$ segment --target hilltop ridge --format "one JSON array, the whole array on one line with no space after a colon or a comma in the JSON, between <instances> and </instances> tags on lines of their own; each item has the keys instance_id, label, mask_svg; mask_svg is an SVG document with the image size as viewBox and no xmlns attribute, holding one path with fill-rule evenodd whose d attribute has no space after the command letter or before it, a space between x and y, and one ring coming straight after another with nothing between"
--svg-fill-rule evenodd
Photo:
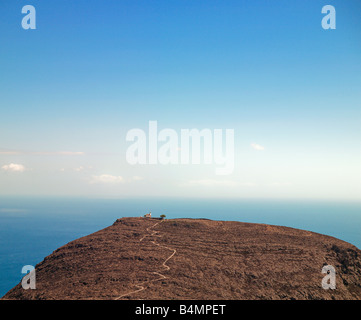
<instances>
[{"instance_id":1,"label":"hilltop ridge","mask_svg":"<svg viewBox=\"0 0 361 320\"><path fill-rule=\"evenodd\" d=\"M361 251L353 245L335 238L303 230L271 225L201 219L180 219L162 220L150 218L122 218L115 221L113 225L94 233L71 242L57 249L36 266L37 290L23 290L20 284L9 291L3 299L155 299L361 299ZM322 278L326 275L320 272L324 265L331 265L336 268L336 290L326 290L321 287Z\"/></svg>"}]
</instances>

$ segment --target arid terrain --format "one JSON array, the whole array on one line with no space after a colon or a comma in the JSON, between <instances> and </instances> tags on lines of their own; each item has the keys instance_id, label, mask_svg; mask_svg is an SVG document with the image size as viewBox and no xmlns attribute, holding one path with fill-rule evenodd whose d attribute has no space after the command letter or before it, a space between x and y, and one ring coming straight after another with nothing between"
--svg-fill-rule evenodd
<instances>
[{"instance_id":1,"label":"arid terrain","mask_svg":"<svg viewBox=\"0 0 361 320\"><path fill-rule=\"evenodd\" d=\"M349 243L327 236L307 231L284 227L227 221L216 221L201 219L181 219L163 220L144 218L123 218L117 220L113 225L60 247L36 266L36 290L24 290L19 284L5 295L4 299L163 299L343 299L361 299L361 251ZM333 265L336 270L336 290L323 290L321 283L323 276L321 270L324 265Z\"/></svg>"}]
</instances>

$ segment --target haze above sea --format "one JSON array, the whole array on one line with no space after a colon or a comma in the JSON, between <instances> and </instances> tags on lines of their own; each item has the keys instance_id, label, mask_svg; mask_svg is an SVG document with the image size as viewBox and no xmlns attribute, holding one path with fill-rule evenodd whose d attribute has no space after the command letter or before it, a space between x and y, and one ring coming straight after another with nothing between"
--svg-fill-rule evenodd
<instances>
[{"instance_id":1,"label":"haze above sea","mask_svg":"<svg viewBox=\"0 0 361 320\"><path fill-rule=\"evenodd\" d=\"M21 270L24 265L30 265L34 266L59 247L71 241L99 230L112 224L117 218L132 216L142 216L150 211L156 217L164 213L167 218L206 218L216 220L223 220L270 224L298 228L332 236L348 242L361 249L361 203L359 202L262 200L178 199L163 198L141 199L97 199L53 198L30 198L2 197L0 201L0 297L21 281L22 275Z\"/></svg>"}]
</instances>

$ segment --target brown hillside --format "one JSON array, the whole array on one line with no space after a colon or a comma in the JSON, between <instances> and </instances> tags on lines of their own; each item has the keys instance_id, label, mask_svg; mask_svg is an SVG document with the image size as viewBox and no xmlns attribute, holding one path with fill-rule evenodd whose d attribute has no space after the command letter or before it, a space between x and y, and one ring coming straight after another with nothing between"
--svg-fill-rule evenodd
<instances>
[{"instance_id":1,"label":"brown hillside","mask_svg":"<svg viewBox=\"0 0 361 320\"><path fill-rule=\"evenodd\" d=\"M20 284L5 294L4 299L361 299L361 251L351 244L328 236L291 228L249 223L188 219L163 220L139 218L123 218L117 220L112 226L71 242L55 251L36 266L37 290L23 290ZM320 282L324 276L321 272L323 265L334 265L337 273L335 290L323 290Z\"/></svg>"}]
</instances>

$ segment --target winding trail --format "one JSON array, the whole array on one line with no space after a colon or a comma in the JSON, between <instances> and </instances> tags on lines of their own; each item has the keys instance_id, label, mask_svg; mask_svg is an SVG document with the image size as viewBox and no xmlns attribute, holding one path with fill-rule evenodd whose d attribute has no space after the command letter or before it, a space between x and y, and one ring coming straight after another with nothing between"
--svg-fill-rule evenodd
<instances>
[{"instance_id":1,"label":"winding trail","mask_svg":"<svg viewBox=\"0 0 361 320\"><path fill-rule=\"evenodd\" d=\"M146 281L140 284L135 286L139 288L140 289L136 290L123 294L118 297L114 300L118 300L124 297L137 293L146 289L145 285L154 282L166 279L169 278L164 275L158 272L154 271L151 273L158 275L160 278L155 279ZM170 270L170 268L166 263L177 253L176 249L173 249L166 246L161 245L154 240L153 239L152 243L157 246L173 251L173 253L163 262L162 266L166 268L166 271ZM150 234L146 234L138 241L141 242L147 237L162 237L160 236L158 231L157 231L152 230ZM152 229L156 226L164 221L164 220L161 221L145 229L149 233L151 228Z\"/></svg>"}]
</instances>

